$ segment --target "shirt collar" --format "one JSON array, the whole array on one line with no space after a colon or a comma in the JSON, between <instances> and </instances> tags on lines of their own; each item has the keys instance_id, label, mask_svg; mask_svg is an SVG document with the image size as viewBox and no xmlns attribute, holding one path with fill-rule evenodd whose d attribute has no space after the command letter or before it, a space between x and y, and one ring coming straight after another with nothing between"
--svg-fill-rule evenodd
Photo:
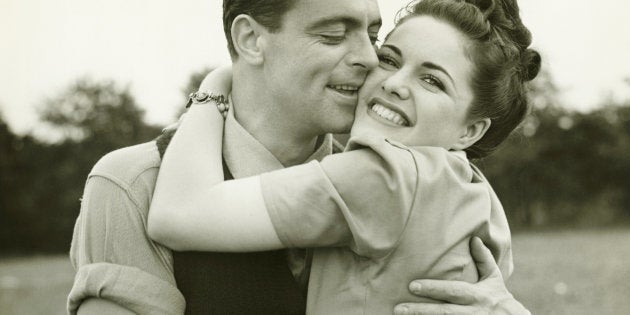
<instances>
[{"instance_id":1,"label":"shirt collar","mask_svg":"<svg viewBox=\"0 0 630 315\"><path fill-rule=\"evenodd\" d=\"M257 140L235 119L233 110L229 110L225 122L223 144L223 155L228 168L235 178L241 178L260 174L284 168L281 162ZM321 160L326 156L332 154L333 140L332 134L326 134L318 147L313 153L304 163L314 160Z\"/></svg>"}]
</instances>

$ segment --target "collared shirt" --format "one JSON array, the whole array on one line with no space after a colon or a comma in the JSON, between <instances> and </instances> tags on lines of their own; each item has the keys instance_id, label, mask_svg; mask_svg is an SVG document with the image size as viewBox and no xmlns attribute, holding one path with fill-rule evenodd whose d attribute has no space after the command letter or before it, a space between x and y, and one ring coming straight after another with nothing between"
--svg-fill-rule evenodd
<instances>
[{"instance_id":1,"label":"collared shirt","mask_svg":"<svg viewBox=\"0 0 630 315\"><path fill-rule=\"evenodd\" d=\"M109 300L140 314L183 314L185 307L184 298L176 287L173 271L173 260L171 251L148 237L146 230L148 213L161 160L156 141L120 149L108 154L99 160L88 176L81 204L81 209L75 225L70 254L71 263L77 272L73 286L68 298L68 312L74 315L83 300L93 297ZM238 123L231 110L226 119L224 137L224 158L232 174L237 178L283 168L282 164L259 142ZM307 161L318 160L331 153L333 142L331 135L326 135L320 145ZM303 269L302 256L297 254L290 262L295 275Z\"/></svg>"},{"instance_id":2,"label":"collared shirt","mask_svg":"<svg viewBox=\"0 0 630 315\"><path fill-rule=\"evenodd\" d=\"M257 140L237 122L234 116L234 111L229 111L226 121L223 144L223 155L229 170L235 178L243 178L285 168L283 164ZM305 291L308 279L307 259L308 251L294 248L287 250L287 258L289 267L294 276ZM320 161L325 157L332 154L334 142L333 138L331 134L325 135L317 149L308 157L305 163L313 161Z\"/></svg>"},{"instance_id":3,"label":"collared shirt","mask_svg":"<svg viewBox=\"0 0 630 315\"><path fill-rule=\"evenodd\" d=\"M260 174L284 168L281 162L245 129L234 117L234 111L229 111L225 124L223 146L223 154L228 167L235 178L242 178ZM321 160L332 153L333 145L333 138L331 134L326 134L316 149L303 163L315 160Z\"/></svg>"}]
</instances>

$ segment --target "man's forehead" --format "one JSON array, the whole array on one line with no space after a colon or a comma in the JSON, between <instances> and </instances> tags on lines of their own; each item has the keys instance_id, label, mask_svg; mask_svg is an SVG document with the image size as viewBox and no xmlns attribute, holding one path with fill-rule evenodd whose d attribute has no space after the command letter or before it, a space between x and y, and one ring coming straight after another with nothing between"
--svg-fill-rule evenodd
<instances>
[{"instance_id":1,"label":"man's forehead","mask_svg":"<svg viewBox=\"0 0 630 315\"><path fill-rule=\"evenodd\" d=\"M309 25L309 28L321 27L335 23L342 23L351 26L356 26L379 27L382 23L377 0L296 0L298 1L292 10L287 13L295 16L293 17L299 19Z\"/></svg>"}]
</instances>

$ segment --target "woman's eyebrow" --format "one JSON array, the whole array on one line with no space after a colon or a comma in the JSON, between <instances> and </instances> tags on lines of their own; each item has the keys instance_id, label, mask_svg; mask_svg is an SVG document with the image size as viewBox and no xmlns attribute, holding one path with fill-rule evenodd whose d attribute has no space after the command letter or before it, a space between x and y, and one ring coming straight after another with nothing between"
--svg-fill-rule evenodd
<instances>
[{"instance_id":1,"label":"woman's eyebrow","mask_svg":"<svg viewBox=\"0 0 630 315\"><path fill-rule=\"evenodd\" d=\"M395 53L401 57L403 57L402 51L397 47L393 45L389 44L385 44L381 46L381 50L383 48L387 48L391 50Z\"/></svg>"},{"instance_id":2,"label":"woman's eyebrow","mask_svg":"<svg viewBox=\"0 0 630 315\"><path fill-rule=\"evenodd\" d=\"M452 85L455 86L453 78L447 70L441 66L435 63L428 61L426 61L421 64L421 66L429 69L436 70L442 72L448 77L451 82ZM401 50L397 47L393 45L389 44L385 44L380 47L382 48L386 48L393 51L396 54L403 58L403 54Z\"/></svg>"},{"instance_id":3,"label":"woman's eyebrow","mask_svg":"<svg viewBox=\"0 0 630 315\"><path fill-rule=\"evenodd\" d=\"M447 70L439 65L432 62L427 62L429 61L421 63L423 64L421 65L426 68L436 70L442 72L448 77L451 82L451 83L454 87L454 81L453 79Z\"/></svg>"},{"instance_id":4,"label":"woman's eyebrow","mask_svg":"<svg viewBox=\"0 0 630 315\"><path fill-rule=\"evenodd\" d=\"M422 63L422 65L423 67L435 70L442 72L451 80L451 84L455 85L455 83L453 80L453 76L452 78L449 72L448 74L448 71L439 65L429 61L426 61Z\"/></svg>"}]
</instances>

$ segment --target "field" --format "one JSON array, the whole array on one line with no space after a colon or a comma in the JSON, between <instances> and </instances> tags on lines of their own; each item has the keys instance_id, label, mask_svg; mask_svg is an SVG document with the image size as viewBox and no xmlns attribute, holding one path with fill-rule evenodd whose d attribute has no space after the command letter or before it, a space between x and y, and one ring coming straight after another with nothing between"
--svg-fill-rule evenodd
<instances>
[{"instance_id":1,"label":"field","mask_svg":"<svg viewBox=\"0 0 630 315\"><path fill-rule=\"evenodd\" d=\"M508 283L511 292L535 314L630 314L630 234L630 230L612 230L610 231L581 231L521 233L514 236L515 265L516 271ZM66 256L40 256L27 258L0 258L0 314L65 314L65 298L70 288L73 272Z\"/></svg>"},{"instance_id":2,"label":"field","mask_svg":"<svg viewBox=\"0 0 630 315\"><path fill-rule=\"evenodd\" d=\"M519 234L514 236L515 272L508 282L510 291L535 314L630 314L630 230L625 230L606 231L535 233Z\"/></svg>"}]
</instances>

